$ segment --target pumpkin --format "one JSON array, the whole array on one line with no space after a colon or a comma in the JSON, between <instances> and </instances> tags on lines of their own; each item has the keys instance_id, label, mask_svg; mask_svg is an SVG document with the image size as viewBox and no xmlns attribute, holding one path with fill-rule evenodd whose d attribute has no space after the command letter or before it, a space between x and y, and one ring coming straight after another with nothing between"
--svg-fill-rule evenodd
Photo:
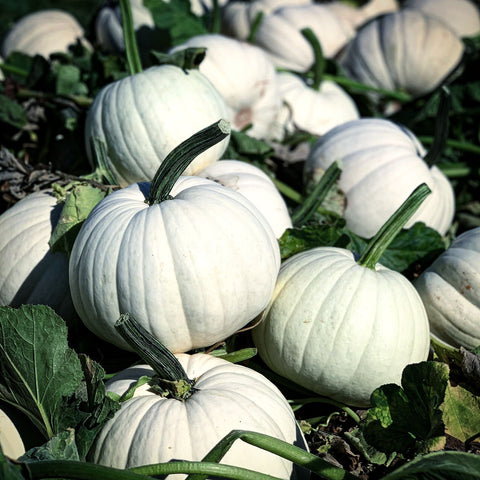
<instances>
[{"instance_id":1,"label":"pumpkin","mask_svg":"<svg viewBox=\"0 0 480 480\"><path fill-rule=\"evenodd\" d=\"M141 181L150 181L167 154L178 144L200 129L221 118L229 118L227 106L223 98L206 76L196 70L185 71L181 68L170 65L162 65L149 68L140 73L121 79L106 86L96 96L87 116L85 131L87 153L93 164L92 140L96 138L106 145L108 160L107 165L120 185L124 186ZM221 157L228 143L228 138L200 155L185 171L186 176L193 174Z\"/></svg>"},{"instance_id":2,"label":"pumpkin","mask_svg":"<svg viewBox=\"0 0 480 480\"><path fill-rule=\"evenodd\" d=\"M325 58L333 58L348 42L354 36L354 30L349 23L336 16L332 11L323 5L317 4L278 8L273 13L264 16L256 32L254 42L266 51L276 66L283 68L302 72L310 69L314 61L314 54L308 41L303 37L301 30L305 28L311 28L321 45Z\"/></svg>"},{"instance_id":3,"label":"pumpkin","mask_svg":"<svg viewBox=\"0 0 480 480\"><path fill-rule=\"evenodd\" d=\"M68 46L77 42L80 39L85 46L90 47L89 43L84 37L84 30L74 17L65 11L53 9L48 9L35 12L20 18L11 28L4 37L1 50L1 54L6 58L11 52L18 51L33 56L38 54L48 58L50 54L57 52L64 52L68 51Z\"/></svg>"},{"instance_id":4,"label":"pumpkin","mask_svg":"<svg viewBox=\"0 0 480 480\"><path fill-rule=\"evenodd\" d=\"M25 453L25 447L18 431L14 424L4 411L0 409L0 446L4 455L12 459L16 459Z\"/></svg>"},{"instance_id":5,"label":"pumpkin","mask_svg":"<svg viewBox=\"0 0 480 480\"><path fill-rule=\"evenodd\" d=\"M153 392L148 384L138 387L131 399L123 403L121 408L100 432L92 449L90 461L119 468L127 468L139 465L166 462L175 459L200 461L215 444L234 429L250 430L270 435L290 443L305 445L290 406L276 386L256 371L207 354L198 353L193 355L179 354L175 356L191 379L196 378L192 396L183 401L172 398L163 397ZM278 456L242 442L236 442L220 463L238 466L269 474L282 479L294 478L292 474L292 463ZM142 376L152 376L154 372L148 365L138 365L127 369L114 376L106 385L107 391L121 395ZM170 478L185 478L182 474Z\"/></svg>"},{"instance_id":6,"label":"pumpkin","mask_svg":"<svg viewBox=\"0 0 480 480\"><path fill-rule=\"evenodd\" d=\"M182 143L168 156L168 163L161 165L152 183L133 184L107 196L92 211L84 223L75 241L70 258L70 282L73 301L79 315L87 327L100 337L122 348L129 348L114 329L114 323L121 313L129 312L169 349L176 353L207 346L224 339L247 324L265 308L272 294L280 262L279 247L273 232L261 213L242 195L213 181L198 177L182 177L165 187L157 182L176 165L178 176L185 167L175 163L185 158ZM188 140L197 146L202 145L194 136Z\"/></svg>"},{"instance_id":7,"label":"pumpkin","mask_svg":"<svg viewBox=\"0 0 480 480\"><path fill-rule=\"evenodd\" d=\"M123 52L125 49L122 24L121 11L119 4L108 3L100 9L95 18L94 26L97 41L101 48L107 51L114 52ZM130 4L134 28L136 32L137 40L140 45L145 47L145 43L150 44L152 41L153 32L155 25L151 12L143 4L143 0L130 0Z\"/></svg>"},{"instance_id":8,"label":"pumpkin","mask_svg":"<svg viewBox=\"0 0 480 480\"><path fill-rule=\"evenodd\" d=\"M283 263L272 298L263 320L253 331L253 339L262 359L275 372L314 392L351 405L363 407L369 405L371 392L385 383L400 383L402 371L406 365L426 360L430 343L428 319L420 297L411 283L399 273L382 266L377 262L386 247L381 236L372 241L358 261L352 251L334 247L318 247L293 255Z\"/></svg>"},{"instance_id":9,"label":"pumpkin","mask_svg":"<svg viewBox=\"0 0 480 480\"><path fill-rule=\"evenodd\" d=\"M406 8L417 9L430 16L437 18L451 28L458 36L463 37L476 36L480 31L480 11L477 5L473 2L469 0L406 0L402 7Z\"/></svg>"},{"instance_id":10,"label":"pumpkin","mask_svg":"<svg viewBox=\"0 0 480 480\"><path fill-rule=\"evenodd\" d=\"M263 15L271 13L280 7L309 4L314 3L310 0L264 0L244 1L236 0L227 2L222 9L222 32L240 40L248 40L255 22L259 15Z\"/></svg>"},{"instance_id":11,"label":"pumpkin","mask_svg":"<svg viewBox=\"0 0 480 480\"><path fill-rule=\"evenodd\" d=\"M18 307L24 304L43 304L51 306L60 315L66 319L74 316L74 309L70 295L68 281L68 259L66 254L60 252L54 253L50 250L49 242L52 231L57 223L63 207L50 191L40 191L28 195L4 212L0 217L0 304Z\"/></svg>"},{"instance_id":12,"label":"pumpkin","mask_svg":"<svg viewBox=\"0 0 480 480\"><path fill-rule=\"evenodd\" d=\"M353 100L343 89L334 82L326 80L322 81L318 90L310 87L297 75L287 72L279 72L277 76L281 97L290 114L289 122L282 128L291 134L296 128L320 136L334 127L351 120L359 119L359 113Z\"/></svg>"},{"instance_id":13,"label":"pumpkin","mask_svg":"<svg viewBox=\"0 0 480 480\"><path fill-rule=\"evenodd\" d=\"M462 346L471 349L480 346L480 303L479 299L480 283L480 226L464 232L453 241L447 250L443 253L415 280L414 284L424 303L429 319L432 335L438 339L454 347Z\"/></svg>"},{"instance_id":14,"label":"pumpkin","mask_svg":"<svg viewBox=\"0 0 480 480\"><path fill-rule=\"evenodd\" d=\"M265 53L257 46L218 34L206 34L193 37L171 51L175 52L188 47L206 47L206 55L199 67L200 72L206 76L225 99L230 111L229 117L232 121L232 128L239 130L251 124L248 134L254 137L265 139L269 137L270 129L280 107L280 101L276 78L275 67Z\"/></svg>"},{"instance_id":15,"label":"pumpkin","mask_svg":"<svg viewBox=\"0 0 480 480\"><path fill-rule=\"evenodd\" d=\"M452 187L446 176L435 166L429 167L423 160L425 151L412 132L385 119L363 118L344 123L330 130L314 144L306 161L304 170L306 183L317 182L324 171L336 160L341 160L343 166L338 186L347 198L343 213L348 228L358 235L367 238L372 237L412 190L422 183L427 183L432 192L407 225L407 229L416 222L423 222L443 235L448 231L453 220L455 208L455 199Z\"/></svg>"},{"instance_id":16,"label":"pumpkin","mask_svg":"<svg viewBox=\"0 0 480 480\"><path fill-rule=\"evenodd\" d=\"M268 175L259 168L253 165L242 161L225 159L208 166L197 174L198 176L212 180L222 185L240 193L253 203L258 210L262 213L267 221L270 225L276 237L279 239L286 229L292 227L292 223L290 217L287 207L283 198Z\"/></svg>"},{"instance_id":17,"label":"pumpkin","mask_svg":"<svg viewBox=\"0 0 480 480\"><path fill-rule=\"evenodd\" d=\"M361 27L354 38L340 56L339 63L349 77L374 87L390 90L403 90L415 97L419 97L432 91L442 83L460 62L465 46L458 36L440 21L417 10L406 9L378 17Z\"/></svg>"}]
</instances>

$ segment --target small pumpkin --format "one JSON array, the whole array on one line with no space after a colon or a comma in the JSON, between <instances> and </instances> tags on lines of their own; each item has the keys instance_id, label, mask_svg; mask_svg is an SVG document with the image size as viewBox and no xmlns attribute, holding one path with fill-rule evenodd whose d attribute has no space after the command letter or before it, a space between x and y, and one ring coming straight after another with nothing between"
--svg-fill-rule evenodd
<instances>
[{"instance_id":1,"label":"small pumpkin","mask_svg":"<svg viewBox=\"0 0 480 480\"><path fill-rule=\"evenodd\" d=\"M24 304L43 304L51 306L60 315L65 319L74 317L75 313L70 294L68 280L68 259L65 253L60 252L54 253L50 250L49 242L51 234L58 221L63 207L50 191L40 191L28 195L4 212L0 217L0 305L18 307Z\"/></svg>"},{"instance_id":2,"label":"small pumpkin","mask_svg":"<svg viewBox=\"0 0 480 480\"><path fill-rule=\"evenodd\" d=\"M354 38L340 55L339 62L349 77L374 87L390 90L403 90L415 97L429 93L442 83L460 62L464 51L464 45L460 38L442 22L417 10L407 9L377 17L361 27Z\"/></svg>"},{"instance_id":3,"label":"small pumpkin","mask_svg":"<svg viewBox=\"0 0 480 480\"><path fill-rule=\"evenodd\" d=\"M274 293L263 320L253 331L253 339L261 357L270 368L279 374L314 392L354 406L368 406L373 389L387 383L400 383L402 371L407 364L427 360L430 342L428 319L420 297L411 283L400 274L377 263L383 249L372 254L378 246L378 239L374 239L358 261L350 250L332 247L318 247L297 254L287 259L282 265Z\"/></svg>"},{"instance_id":4,"label":"small pumpkin","mask_svg":"<svg viewBox=\"0 0 480 480\"><path fill-rule=\"evenodd\" d=\"M276 76L284 106L290 113L288 121L283 127L285 131L290 133L297 129L303 130L312 134L322 136L331 129L348 121L359 118L359 112L352 98L339 86L334 81L323 80L317 90L308 85L297 75L287 72L280 72Z\"/></svg>"},{"instance_id":5,"label":"small pumpkin","mask_svg":"<svg viewBox=\"0 0 480 480\"><path fill-rule=\"evenodd\" d=\"M20 18L11 28L4 37L1 49L2 56L6 57L15 50L33 56L38 54L48 58L50 54L57 52L67 52L69 45L73 44L80 40L85 46L90 47L89 43L84 36L84 30L74 17L66 11L55 9L48 9L31 13Z\"/></svg>"},{"instance_id":6,"label":"small pumpkin","mask_svg":"<svg viewBox=\"0 0 480 480\"><path fill-rule=\"evenodd\" d=\"M149 68L140 73L130 76L109 84L98 93L88 112L85 129L85 137L87 153L93 164L92 139L98 139L106 145L108 160L108 167L121 186L125 186L140 181L150 181L167 154L181 142L196 132L220 118L229 118L228 108L223 98L206 76L196 70L186 70L172 65L162 65ZM200 155L185 171L185 175L190 175L219 159L227 147L228 138Z\"/></svg>"},{"instance_id":7,"label":"small pumpkin","mask_svg":"<svg viewBox=\"0 0 480 480\"><path fill-rule=\"evenodd\" d=\"M263 215L272 228L275 235L279 239L286 229L292 227L292 222L285 201L268 175L259 168L251 164L242 161L225 159L208 166L196 174L199 176L212 180L224 186L240 193L248 199Z\"/></svg>"},{"instance_id":8,"label":"small pumpkin","mask_svg":"<svg viewBox=\"0 0 480 480\"><path fill-rule=\"evenodd\" d=\"M314 33L320 42L325 58L333 58L348 42L354 35L354 30L349 23L338 17L328 8L320 4L309 4L296 6L282 7L269 14L264 16L256 32L254 42L266 51L276 66L287 69L302 72L309 70L314 62L314 54L308 41L302 36L301 29L310 28Z\"/></svg>"},{"instance_id":9,"label":"small pumpkin","mask_svg":"<svg viewBox=\"0 0 480 480\"><path fill-rule=\"evenodd\" d=\"M305 181L316 183L324 171L336 160L340 160L343 166L338 185L346 198L346 205L343 212L348 228L358 235L367 238L372 237L412 190L422 183L428 184L432 192L412 218L407 227L421 221L443 235L448 231L453 220L455 208L455 198L452 186L446 176L435 166L429 167L423 160L425 151L421 144L409 130L385 119L363 118L344 123L330 130L314 144L305 163Z\"/></svg>"},{"instance_id":10,"label":"small pumpkin","mask_svg":"<svg viewBox=\"0 0 480 480\"><path fill-rule=\"evenodd\" d=\"M469 230L459 235L443 253L415 280L414 284L424 303L430 323L431 332L433 336L454 347L462 346L472 350L480 345L480 226Z\"/></svg>"},{"instance_id":11,"label":"small pumpkin","mask_svg":"<svg viewBox=\"0 0 480 480\"><path fill-rule=\"evenodd\" d=\"M123 469L148 464L167 462L176 459L200 461L225 435L236 429L248 430L266 434L307 449L305 441L295 420L291 407L276 386L256 371L204 353L173 355L140 327L130 314L121 316L116 325L123 337L144 360L148 360L151 365L140 365L128 368L113 377L106 385L107 391L122 396L142 377L150 377L150 381L136 388L133 395L101 430L91 451L90 461ZM296 478L297 471L289 461L243 442L236 442L223 458L221 463L247 468L283 479ZM308 473L304 470L299 477L308 478ZM173 478L184 478L175 474Z\"/></svg>"},{"instance_id":12,"label":"small pumpkin","mask_svg":"<svg viewBox=\"0 0 480 480\"><path fill-rule=\"evenodd\" d=\"M70 259L70 281L72 296L77 312L87 327L100 337L122 348L129 348L115 330L113 325L121 313L129 312L159 340L175 353L208 346L226 338L255 318L267 305L273 290L280 263L279 247L273 232L263 216L243 195L210 180L197 177L182 177L175 181L188 163L199 153L229 134L221 121L219 126L214 125L177 147L160 167L152 183L133 184L109 195L94 208L83 225L75 241ZM219 133L211 144L209 135L217 129Z\"/></svg>"},{"instance_id":13,"label":"small pumpkin","mask_svg":"<svg viewBox=\"0 0 480 480\"><path fill-rule=\"evenodd\" d=\"M448 26L460 37L468 37L477 35L480 31L480 11L477 4L469 0L406 0L403 5L403 8L417 9L430 16L437 18Z\"/></svg>"},{"instance_id":14,"label":"small pumpkin","mask_svg":"<svg viewBox=\"0 0 480 480\"><path fill-rule=\"evenodd\" d=\"M271 127L280 108L280 101L276 77L275 67L263 50L254 45L218 34L205 34L192 37L171 51L175 52L190 47L206 47L206 55L199 67L200 72L209 79L225 100L230 111L229 117L232 121L232 129L241 130L249 124L248 134L254 137L268 139Z\"/></svg>"},{"instance_id":15,"label":"small pumpkin","mask_svg":"<svg viewBox=\"0 0 480 480\"><path fill-rule=\"evenodd\" d=\"M0 446L4 455L12 459L16 459L25 453L25 448L21 437L16 427L12 421L4 411L0 409Z\"/></svg>"}]
</instances>

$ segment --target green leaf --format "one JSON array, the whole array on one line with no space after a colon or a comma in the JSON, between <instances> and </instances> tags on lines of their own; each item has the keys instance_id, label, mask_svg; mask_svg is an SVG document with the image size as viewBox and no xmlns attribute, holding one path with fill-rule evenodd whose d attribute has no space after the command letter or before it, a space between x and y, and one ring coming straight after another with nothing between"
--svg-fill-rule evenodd
<instances>
[{"instance_id":1,"label":"green leaf","mask_svg":"<svg viewBox=\"0 0 480 480\"><path fill-rule=\"evenodd\" d=\"M3 453L0 444L0 478L3 480L25 480L24 477L17 466L8 460Z\"/></svg>"},{"instance_id":2,"label":"green leaf","mask_svg":"<svg viewBox=\"0 0 480 480\"><path fill-rule=\"evenodd\" d=\"M470 392L459 385L453 386L449 384L446 390L445 401L443 408L443 419L446 429L446 433L464 442L480 434L480 398Z\"/></svg>"},{"instance_id":3,"label":"green leaf","mask_svg":"<svg viewBox=\"0 0 480 480\"><path fill-rule=\"evenodd\" d=\"M48 442L41 446L32 448L19 458L19 461L28 463L29 462L33 462L49 460L71 460L76 461L80 460L75 440L75 431L71 428L67 429L52 437Z\"/></svg>"},{"instance_id":4,"label":"green leaf","mask_svg":"<svg viewBox=\"0 0 480 480\"><path fill-rule=\"evenodd\" d=\"M445 433L441 407L443 403L448 382L449 370L448 365L438 362L422 362L409 365L404 369L402 376L402 387L395 384L384 385L373 391L371 399L372 407L368 410L366 419L361 425L366 441L375 448L386 453L399 452L399 453L426 452L443 448L445 441Z\"/></svg>"},{"instance_id":5,"label":"green leaf","mask_svg":"<svg viewBox=\"0 0 480 480\"><path fill-rule=\"evenodd\" d=\"M73 65L57 65L56 72L56 76L55 93L62 95L88 95L88 88L81 81L81 73L79 68Z\"/></svg>"},{"instance_id":6,"label":"green leaf","mask_svg":"<svg viewBox=\"0 0 480 480\"><path fill-rule=\"evenodd\" d=\"M16 128L20 129L27 124L27 118L26 113L24 109L20 104L4 95L0 95L0 122L8 124Z\"/></svg>"},{"instance_id":7,"label":"green leaf","mask_svg":"<svg viewBox=\"0 0 480 480\"><path fill-rule=\"evenodd\" d=\"M76 237L83 223L91 211L107 194L104 190L88 185L81 184L76 186L67 194L63 208L58 222L52 233L49 243L53 252L65 252L69 255Z\"/></svg>"},{"instance_id":8,"label":"green leaf","mask_svg":"<svg viewBox=\"0 0 480 480\"><path fill-rule=\"evenodd\" d=\"M251 161L256 160L262 160L267 158L273 154L273 147L268 143L250 136L244 132L232 130L229 144L223 155L223 159L235 159Z\"/></svg>"},{"instance_id":9,"label":"green leaf","mask_svg":"<svg viewBox=\"0 0 480 480\"><path fill-rule=\"evenodd\" d=\"M79 386L83 376L79 360L75 352L67 346L67 329L64 321L50 308L46 306L25 305L17 309L4 306L0 306L0 399L17 407L27 415L48 440L65 428L62 422L65 405L65 398L71 395Z\"/></svg>"},{"instance_id":10,"label":"green leaf","mask_svg":"<svg viewBox=\"0 0 480 480\"><path fill-rule=\"evenodd\" d=\"M396 470L382 478L382 480L476 480L480 479L480 456L461 452L446 451L431 453L427 455L419 456L408 463L396 469Z\"/></svg>"},{"instance_id":11,"label":"green leaf","mask_svg":"<svg viewBox=\"0 0 480 480\"><path fill-rule=\"evenodd\" d=\"M393 461L397 454L393 453L388 456L383 452L376 449L372 446L367 443L362 432L359 428L355 428L355 429L349 432L345 432L344 434L348 441L352 445L366 458L368 462L378 465L389 465Z\"/></svg>"}]
</instances>

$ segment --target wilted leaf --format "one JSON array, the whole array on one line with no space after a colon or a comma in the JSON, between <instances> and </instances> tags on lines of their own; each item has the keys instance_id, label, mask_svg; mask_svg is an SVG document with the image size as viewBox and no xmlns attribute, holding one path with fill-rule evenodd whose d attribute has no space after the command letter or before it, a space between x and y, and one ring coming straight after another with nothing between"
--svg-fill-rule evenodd
<instances>
[{"instance_id":1,"label":"wilted leaf","mask_svg":"<svg viewBox=\"0 0 480 480\"><path fill-rule=\"evenodd\" d=\"M449 371L448 366L439 362L423 362L416 364L412 364L405 367L402 377L402 387L392 384L381 386L372 393L371 401L373 406L368 411L367 417L362 426L362 431L368 443L379 450L388 453L397 452L401 453L426 452L443 448L445 441L445 435L441 408L447 387Z\"/></svg>"},{"instance_id":2,"label":"wilted leaf","mask_svg":"<svg viewBox=\"0 0 480 480\"><path fill-rule=\"evenodd\" d=\"M257 160L262 160L272 155L273 149L271 145L264 141L255 138L248 135L248 133L232 130L231 132L229 145L223 155L223 158L229 159L250 160L250 161Z\"/></svg>"},{"instance_id":3,"label":"wilted leaf","mask_svg":"<svg viewBox=\"0 0 480 480\"><path fill-rule=\"evenodd\" d=\"M75 431L70 428L56 435L43 445L41 446L32 448L20 457L19 461L24 462L32 462L50 460L71 460L76 461L80 460L75 440Z\"/></svg>"}]
</instances>

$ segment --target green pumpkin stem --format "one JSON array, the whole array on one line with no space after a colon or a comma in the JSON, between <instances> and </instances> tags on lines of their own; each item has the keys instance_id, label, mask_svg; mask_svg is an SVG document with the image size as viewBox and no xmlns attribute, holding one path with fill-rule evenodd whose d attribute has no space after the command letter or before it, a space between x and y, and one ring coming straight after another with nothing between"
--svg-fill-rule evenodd
<instances>
[{"instance_id":1,"label":"green pumpkin stem","mask_svg":"<svg viewBox=\"0 0 480 480\"><path fill-rule=\"evenodd\" d=\"M128 68L130 75L142 72L142 67L136 39L132 12L130 2L129 0L120 0L120 4L122 20L122 24L125 46L125 50Z\"/></svg>"},{"instance_id":2,"label":"green pumpkin stem","mask_svg":"<svg viewBox=\"0 0 480 480\"><path fill-rule=\"evenodd\" d=\"M418 209L421 204L431 192L430 188L424 183L414 190L407 199L392 215L381 228L378 232L370 241L357 263L367 268L375 270L375 266L384 252L395 237Z\"/></svg>"},{"instance_id":3,"label":"green pumpkin stem","mask_svg":"<svg viewBox=\"0 0 480 480\"><path fill-rule=\"evenodd\" d=\"M115 324L116 329L124 339L132 348L154 371L156 375L155 380L175 398L184 400L193 393L194 380L189 379L187 374L178 360L166 347L137 322L131 314L127 313L121 315Z\"/></svg>"},{"instance_id":4,"label":"green pumpkin stem","mask_svg":"<svg viewBox=\"0 0 480 480\"><path fill-rule=\"evenodd\" d=\"M253 21L251 25L251 29L248 38L247 37L247 42L253 44L255 43L256 34L264 16L264 12L260 11L256 16Z\"/></svg>"},{"instance_id":5,"label":"green pumpkin stem","mask_svg":"<svg viewBox=\"0 0 480 480\"><path fill-rule=\"evenodd\" d=\"M305 199L302 203L293 213L291 218L294 226L299 227L305 224L317 210L340 175L342 171L342 169L338 162L333 162L322 176L320 180L310 194Z\"/></svg>"},{"instance_id":6,"label":"green pumpkin stem","mask_svg":"<svg viewBox=\"0 0 480 480\"><path fill-rule=\"evenodd\" d=\"M451 109L451 95L449 89L445 86L441 86L439 104L436 117L435 132L433 143L427 154L425 155L424 160L429 166L435 165L440 159L445 149L447 142L449 130L449 113Z\"/></svg>"},{"instance_id":7,"label":"green pumpkin stem","mask_svg":"<svg viewBox=\"0 0 480 480\"><path fill-rule=\"evenodd\" d=\"M320 43L317 37L311 28L305 28L301 30L302 34L309 43L313 50L314 56L314 62L312 67L313 73L313 83L312 88L318 91L320 87L326 67L326 63L322 48Z\"/></svg>"},{"instance_id":8,"label":"green pumpkin stem","mask_svg":"<svg viewBox=\"0 0 480 480\"><path fill-rule=\"evenodd\" d=\"M170 198L170 193L175 183L185 170L190 163L199 155L228 136L230 132L230 125L228 121L221 120L196 133L176 147L170 152L160 165L152 181L148 198L146 201L149 205L160 203Z\"/></svg>"}]
</instances>

